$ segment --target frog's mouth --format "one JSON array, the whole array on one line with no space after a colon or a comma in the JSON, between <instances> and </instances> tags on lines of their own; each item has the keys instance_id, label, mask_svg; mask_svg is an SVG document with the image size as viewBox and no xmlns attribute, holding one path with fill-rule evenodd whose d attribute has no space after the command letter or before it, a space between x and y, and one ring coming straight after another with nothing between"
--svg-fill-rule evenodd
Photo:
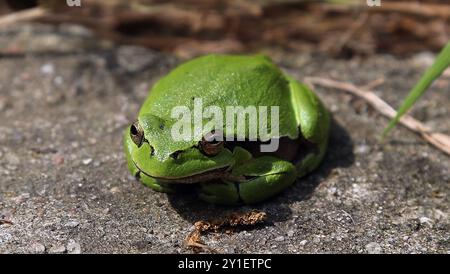
<instances>
[{"instance_id":1,"label":"frog's mouth","mask_svg":"<svg viewBox=\"0 0 450 274\"><path fill-rule=\"evenodd\" d=\"M170 183L180 183L187 184L203 182L208 181L215 179L222 179L231 178L231 174L229 171L231 166L227 166L214 169L208 170L204 172L191 175L182 177L163 177L153 176L144 171L137 163L133 161L134 164L138 170L136 176L138 177L142 174L149 177L153 178L159 181Z\"/></svg>"}]
</instances>

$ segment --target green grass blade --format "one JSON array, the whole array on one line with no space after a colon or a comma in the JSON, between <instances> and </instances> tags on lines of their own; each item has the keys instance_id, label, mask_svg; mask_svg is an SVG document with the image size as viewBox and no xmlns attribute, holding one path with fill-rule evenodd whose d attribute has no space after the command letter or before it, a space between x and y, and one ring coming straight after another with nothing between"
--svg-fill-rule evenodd
<instances>
[{"instance_id":1,"label":"green grass blade","mask_svg":"<svg viewBox=\"0 0 450 274\"><path fill-rule=\"evenodd\" d=\"M382 140L386 136L393 127L398 123L400 119L414 104L425 92L427 89L433 82L436 79L450 66L450 41L443 49L434 62L430 68L426 71L418 82L415 86L410 92L400 107L395 117L390 121L388 125L384 130L382 136Z\"/></svg>"}]
</instances>

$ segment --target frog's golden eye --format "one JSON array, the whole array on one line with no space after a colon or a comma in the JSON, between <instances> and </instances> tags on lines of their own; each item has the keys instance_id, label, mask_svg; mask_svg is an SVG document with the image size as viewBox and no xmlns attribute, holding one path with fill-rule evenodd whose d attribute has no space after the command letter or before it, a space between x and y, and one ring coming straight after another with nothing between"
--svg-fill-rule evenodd
<instances>
[{"instance_id":1,"label":"frog's golden eye","mask_svg":"<svg viewBox=\"0 0 450 274\"><path fill-rule=\"evenodd\" d=\"M144 132L138 121L137 121L133 123L130 128L130 136L133 142L139 147L142 145L144 138Z\"/></svg>"},{"instance_id":2,"label":"frog's golden eye","mask_svg":"<svg viewBox=\"0 0 450 274\"><path fill-rule=\"evenodd\" d=\"M199 147L203 154L207 155L208 156L214 156L218 154L223 149L224 145L223 136L222 132L217 131L213 131L205 135L199 143Z\"/></svg>"}]
</instances>

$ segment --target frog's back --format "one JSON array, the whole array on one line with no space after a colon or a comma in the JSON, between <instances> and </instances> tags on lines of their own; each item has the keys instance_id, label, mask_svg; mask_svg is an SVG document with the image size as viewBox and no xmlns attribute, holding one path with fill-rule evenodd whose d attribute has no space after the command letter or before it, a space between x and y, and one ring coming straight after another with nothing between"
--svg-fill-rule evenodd
<instances>
[{"instance_id":1,"label":"frog's back","mask_svg":"<svg viewBox=\"0 0 450 274\"><path fill-rule=\"evenodd\" d=\"M262 106L279 106L279 136L289 136L295 139L298 135L298 127L292 105L289 83L282 73L267 57L260 55L252 56L224 55L207 55L187 62L177 67L156 83L141 110L140 114L149 113L161 117L170 117L172 108L179 106L186 106L193 110L194 99L202 98L203 108L213 105L220 107L225 114L225 106L253 106L257 107Z\"/></svg>"}]
</instances>

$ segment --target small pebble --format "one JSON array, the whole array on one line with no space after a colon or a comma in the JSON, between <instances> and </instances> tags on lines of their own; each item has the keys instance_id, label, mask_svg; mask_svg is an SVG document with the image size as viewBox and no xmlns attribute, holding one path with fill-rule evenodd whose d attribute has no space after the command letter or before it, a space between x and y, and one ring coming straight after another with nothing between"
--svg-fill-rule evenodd
<instances>
[{"instance_id":1,"label":"small pebble","mask_svg":"<svg viewBox=\"0 0 450 274\"><path fill-rule=\"evenodd\" d=\"M279 241L278 242L284 241L284 237L283 236L279 236L275 238L275 241Z\"/></svg>"},{"instance_id":2,"label":"small pebble","mask_svg":"<svg viewBox=\"0 0 450 274\"><path fill-rule=\"evenodd\" d=\"M120 192L120 188L118 187L112 187L110 190L111 193L114 194Z\"/></svg>"},{"instance_id":3,"label":"small pebble","mask_svg":"<svg viewBox=\"0 0 450 274\"><path fill-rule=\"evenodd\" d=\"M66 222L65 226L68 227L74 228L78 226L79 224L79 222L75 221L71 221L67 223Z\"/></svg>"},{"instance_id":4,"label":"small pebble","mask_svg":"<svg viewBox=\"0 0 450 274\"><path fill-rule=\"evenodd\" d=\"M380 254L382 252L382 248L381 247L378 243L374 242L369 242L365 247L366 251L370 254Z\"/></svg>"},{"instance_id":5,"label":"small pebble","mask_svg":"<svg viewBox=\"0 0 450 274\"><path fill-rule=\"evenodd\" d=\"M45 251L45 246L39 243L33 243L31 246L29 251L32 253L44 253Z\"/></svg>"},{"instance_id":6,"label":"small pebble","mask_svg":"<svg viewBox=\"0 0 450 274\"><path fill-rule=\"evenodd\" d=\"M64 253L66 251L66 247L62 245L57 245L59 246L53 246L49 249L49 253Z\"/></svg>"},{"instance_id":7,"label":"small pebble","mask_svg":"<svg viewBox=\"0 0 450 274\"><path fill-rule=\"evenodd\" d=\"M63 77L61 76L56 76L53 81L54 81L54 84L60 86L64 83Z\"/></svg>"},{"instance_id":8,"label":"small pebble","mask_svg":"<svg viewBox=\"0 0 450 274\"><path fill-rule=\"evenodd\" d=\"M44 64L40 69L41 73L49 75L47 74L53 74L55 69L54 70L54 65L50 63L46 63L48 64Z\"/></svg>"},{"instance_id":9,"label":"small pebble","mask_svg":"<svg viewBox=\"0 0 450 274\"><path fill-rule=\"evenodd\" d=\"M364 144L360 145L358 145L355 150L355 153L358 154L365 154L369 152L370 151L370 147L368 145Z\"/></svg>"},{"instance_id":10,"label":"small pebble","mask_svg":"<svg viewBox=\"0 0 450 274\"><path fill-rule=\"evenodd\" d=\"M337 193L337 188L335 187L331 187L328 189L328 193L332 195L338 194Z\"/></svg>"},{"instance_id":11,"label":"small pebble","mask_svg":"<svg viewBox=\"0 0 450 274\"><path fill-rule=\"evenodd\" d=\"M81 252L81 247L78 243L71 239L67 245L67 252L70 254L80 254Z\"/></svg>"},{"instance_id":12,"label":"small pebble","mask_svg":"<svg viewBox=\"0 0 450 274\"><path fill-rule=\"evenodd\" d=\"M430 218L424 217L420 217L419 220L421 224L426 224L424 223L428 224L431 224L432 220Z\"/></svg>"},{"instance_id":13,"label":"small pebble","mask_svg":"<svg viewBox=\"0 0 450 274\"><path fill-rule=\"evenodd\" d=\"M83 159L82 162L84 165L89 165L93 160L90 158L86 158L88 159Z\"/></svg>"},{"instance_id":14,"label":"small pebble","mask_svg":"<svg viewBox=\"0 0 450 274\"><path fill-rule=\"evenodd\" d=\"M307 244L307 240L302 240L302 242L301 240L299 244L302 246L305 246Z\"/></svg>"},{"instance_id":15,"label":"small pebble","mask_svg":"<svg viewBox=\"0 0 450 274\"><path fill-rule=\"evenodd\" d=\"M57 165L62 165L64 162L64 156L60 154L56 154L52 157L52 161L54 165L59 166Z\"/></svg>"}]
</instances>

